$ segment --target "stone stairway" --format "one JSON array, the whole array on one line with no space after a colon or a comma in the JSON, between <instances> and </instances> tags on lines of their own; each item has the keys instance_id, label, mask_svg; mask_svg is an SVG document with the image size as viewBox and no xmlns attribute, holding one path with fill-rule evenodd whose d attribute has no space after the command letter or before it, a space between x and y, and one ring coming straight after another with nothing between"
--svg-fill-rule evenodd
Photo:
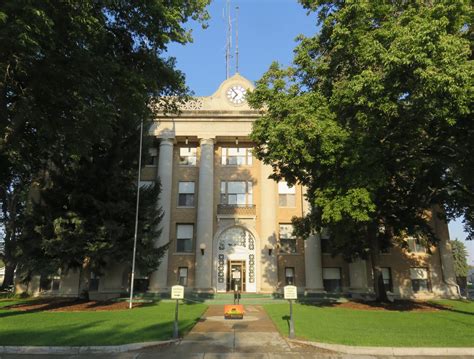
<instances>
[{"instance_id":1,"label":"stone stairway","mask_svg":"<svg viewBox=\"0 0 474 359\"><path fill-rule=\"evenodd\" d=\"M189 293L184 295L186 301L204 303L210 305L215 305L234 304L234 293L217 293L213 294L203 293ZM259 305L270 304L287 303L287 301L283 299L281 293L242 293L238 304L249 305ZM301 303L334 302L342 302L347 301L347 298L339 295L323 294L311 294L313 295L300 296L297 301ZM144 293L135 296L136 300L150 301L157 300L169 300L169 295L150 293Z\"/></svg>"}]
</instances>

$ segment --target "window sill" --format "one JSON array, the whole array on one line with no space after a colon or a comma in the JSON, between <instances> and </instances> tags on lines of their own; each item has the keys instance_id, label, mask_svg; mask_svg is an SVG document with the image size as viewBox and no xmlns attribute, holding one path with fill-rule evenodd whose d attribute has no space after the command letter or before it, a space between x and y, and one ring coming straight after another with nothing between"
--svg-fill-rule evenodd
<instances>
[{"instance_id":1,"label":"window sill","mask_svg":"<svg viewBox=\"0 0 474 359\"><path fill-rule=\"evenodd\" d=\"M193 252L174 252L173 255L180 256L184 255L185 256L192 256L196 254Z\"/></svg>"},{"instance_id":2,"label":"window sill","mask_svg":"<svg viewBox=\"0 0 474 359\"><path fill-rule=\"evenodd\" d=\"M298 207L294 206L278 206L279 208L290 209L295 209Z\"/></svg>"},{"instance_id":3,"label":"window sill","mask_svg":"<svg viewBox=\"0 0 474 359\"><path fill-rule=\"evenodd\" d=\"M251 167L254 165L247 165L249 164L243 165L231 165L221 164L220 166L225 168L226 167L234 168L237 167Z\"/></svg>"},{"instance_id":4,"label":"window sill","mask_svg":"<svg viewBox=\"0 0 474 359\"><path fill-rule=\"evenodd\" d=\"M175 208L180 209L195 209L195 206L178 206Z\"/></svg>"},{"instance_id":5,"label":"window sill","mask_svg":"<svg viewBox=\"0 0 474 359\"><path fill-rule=\"evenodd\" d=\"M147 164L143 167L148 168L155 168L158 166L156 165L149 165Z\"/></svg>"}]
</instances>

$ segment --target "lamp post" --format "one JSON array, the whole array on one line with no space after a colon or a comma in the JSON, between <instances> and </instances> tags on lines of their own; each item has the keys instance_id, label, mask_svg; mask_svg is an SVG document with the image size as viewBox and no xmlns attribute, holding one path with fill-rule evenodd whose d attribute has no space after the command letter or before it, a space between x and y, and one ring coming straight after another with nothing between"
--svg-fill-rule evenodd
<instances>
[{"instance_id":1,"label":"lamp post","mask_svg":"<svg viewBox=\"0 0 474 359\"><path fill-rule=\"evenodd\" d=\"M133 305L134 282L135 272L136 251L137 243L138 222L139 214L139 201L140 193L141 171L142 148L143 136L143 118L140 125L140 137L139 154L138 169L137 186L136 209L135 219L134 240L133 249L132 268L131 277L130 290L129 309L132 309Z\"/></svg>"}]
</instances>

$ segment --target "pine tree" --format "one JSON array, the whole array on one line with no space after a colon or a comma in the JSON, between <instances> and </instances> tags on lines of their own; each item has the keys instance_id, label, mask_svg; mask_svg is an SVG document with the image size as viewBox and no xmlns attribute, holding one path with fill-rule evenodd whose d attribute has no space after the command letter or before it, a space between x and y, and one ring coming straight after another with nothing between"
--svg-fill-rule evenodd
<instances>
[{"instance_id":1,"label":"pine tree","mask_svg":"<svg viewBox=\"0 0 474 359\"><path fill-rule=\"evenodd\" d=\"M456 277L467 277L469 270L469 266L467 262L468 253L465 245L461 240L455 239L457 240L451 241L452 250L454 262L454 266Z\"/></svg>"}]
</instances>

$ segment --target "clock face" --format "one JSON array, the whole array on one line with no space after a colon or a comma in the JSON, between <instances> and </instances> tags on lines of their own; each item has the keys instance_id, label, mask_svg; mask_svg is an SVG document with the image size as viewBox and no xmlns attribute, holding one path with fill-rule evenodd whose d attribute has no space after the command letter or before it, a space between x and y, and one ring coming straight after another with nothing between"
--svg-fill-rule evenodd
<instances>
[{"instance_id":1,"label":"clock face","mask_svg":"<svg viewBox=\"0 0 474 359\"><path fill-rule=\"evenodd\" d=\"M234 104L240 104L244 102L245 100L246 89L239 85L238 85L230 87L226 92L226 95L229 101L233 103Z\"/></svg>"}]
</instances>

